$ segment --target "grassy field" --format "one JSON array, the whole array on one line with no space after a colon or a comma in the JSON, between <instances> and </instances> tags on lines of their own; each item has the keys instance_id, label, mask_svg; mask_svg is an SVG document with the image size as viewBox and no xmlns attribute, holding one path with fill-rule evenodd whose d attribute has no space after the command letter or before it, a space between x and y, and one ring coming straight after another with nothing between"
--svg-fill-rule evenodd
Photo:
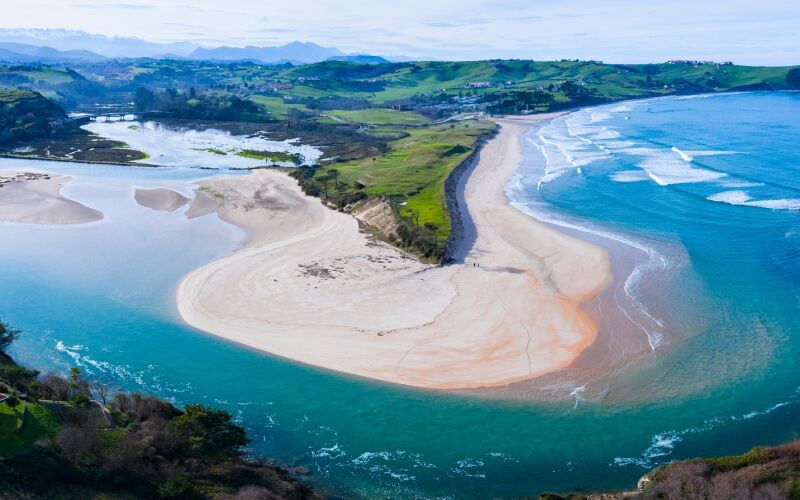
<instances>
[{"instance_id":1,"label":"grassy field","mask_svg":"<svg viewBox=\"0 0 800 500\"><path fill-rule=\"evenodd\" d=\"M12 409L5 403L0 403L0 457L9 456L21 452L38 440L56 432L58 427L56 419L52 412L41 406L31 403L21 402L16 408Z\"/></svg>"},{"instance_id":2,"label":"grassy field","mask_svg":"<svg viewBox=\"0 0 800 500\"><path fill-rule=\"evenodd\" d=\"M427 118L417 113L398 111L386 108L371 108L373 109L351 110L339 110L325 111L325 115L332 116L347 122L368 125L388 125L417 126L429 123Z\"/></svg>"},{"instance_id":3,"label":"grassy field","mask_svg":"<svg viewBox=\"0 0 800 500\"><path fill-rule=\"evenodd\" d=\"M310 111L304 104L296 104L284 102L284 98L280 97L257 95L253 95L248 98L257 104L262 106L271 114L276 116L276 118L284 119L287 117L290 110L294 109L305 112Z\"/></svg>"},{"instance_id":4,"label":"grassy field","mask_svg":"<svg viewBox=\"0 0 800 500\"><path fill-rule=\"evenodd\" d=\"M365 185L368 194L374 196L387 196L398 204L400 214L407 217L417 212L420 224L431 223L438 227L437 238L443 242L450 233L450 223L444 196L444 183L451 172L474 151L479 138L494 128L492 122L471 120L420 128L408 128L409 136L389 143L389 150L383 155L354 162L338 163L331 166L340 172L340 181L349 184L359 182Z\"/></svg>"}]
</instances>

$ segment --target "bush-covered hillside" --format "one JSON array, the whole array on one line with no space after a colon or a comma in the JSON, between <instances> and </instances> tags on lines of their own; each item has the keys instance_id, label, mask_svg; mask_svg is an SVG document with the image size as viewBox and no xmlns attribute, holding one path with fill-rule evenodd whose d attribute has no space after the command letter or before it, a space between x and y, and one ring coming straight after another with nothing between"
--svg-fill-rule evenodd
<instances>
[{"instance_id":1,"label":"bush-covered hillside","mask_svg":"<svg viewBox=\"0 0 800 500\"><path fill-rule=\"evenodd\" d=\"M195 499L218 498L265 499L279 498L298 499L320 498L318 494L289 476L287 472L274 466L244 460L242 448L248 441L244 428L234 423L229 412L193 403L181 409L153 396L111 391L101 384L85 379L77 368L65 376L54 374L43 375L19 365L3 352L20 333L0 321L0 499L41 498L76 499L99 498L152 499Z\"/></svg>"},{"instance_id":2,"label":"bush-covered hillside","mask_svg":"<svg viewBox=\"0 0 800 500\"><path fill-rule=\"evenodd\" d=\"M66 115L60 107L37 92L18 89L0 89L0 143L15 141L21 139L39 137L48 135L54 127L66 119Z\"/></svg>"},{"instance_id":3,"label":"bush-covered hillside","mask_svg":"<svg viewBox=\"0 0 800 500\"><path fill-rule=\"evenodd\" d=\"M540 500L673 500L697 499L718 500L749 499L776 500L783 499L800 500L800 440L776 447L757 447L742 455L681 461L656 469L641 480L637 490L617 493L601 493L586 495L571 494L564 496L546 493L540 496Z\"/></svg>"}]
</instances>

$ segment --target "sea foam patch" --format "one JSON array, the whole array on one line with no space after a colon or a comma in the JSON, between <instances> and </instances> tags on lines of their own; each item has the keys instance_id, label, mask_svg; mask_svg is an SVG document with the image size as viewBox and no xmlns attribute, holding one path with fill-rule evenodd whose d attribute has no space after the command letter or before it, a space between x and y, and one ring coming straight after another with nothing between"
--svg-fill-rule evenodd
<instances>
[{"instance_id":1,"label":"sea foam patch","mask_svg":"<svg viewBox=\"0 0 800 500\"><path fill-rule=\"evenodd\" d=\"M731 191L726 191L714 194L707 197L708 200L718 202L725 203L733 205L748 206L778 210L800 210L800 199L790 198L759 200L754 200L747 192L740 190L733 190Z\"/></svg>"}]
</instances>

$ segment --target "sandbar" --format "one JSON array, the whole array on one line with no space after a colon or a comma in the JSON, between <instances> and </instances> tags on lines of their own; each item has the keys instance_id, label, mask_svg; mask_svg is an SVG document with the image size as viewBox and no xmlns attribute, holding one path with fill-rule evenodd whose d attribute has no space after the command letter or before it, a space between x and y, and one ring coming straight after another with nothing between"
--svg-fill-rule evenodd
<instances>
[{"instance_id":1,"label":"sandbar","mask_svg":"<svg viewBox=\"0 0 800 500\"><path fill-rule=\"evenodd\" d=\"M102 212L95 210L73 200L68 199L60 194L61 188L73 179L71 177L60 175L26 172L1 172L0 177L0 221L52 225L82 224L99 220L103 218Z\"/></svg>"},{"instance_id":2,"label":"sandbar","mask_svg":"<svg viewBox=\"0 0 800 500\"><path fill-rule=\"evenodd\" d=\"M144 189L138 188L135 192L134 198L139 205L158 211L172 212L185 205L189 202L189 199L174 191L164 188Z\"/></svg>"},{"instance_id":3,"label":"sandbar","mask_svg":"<svg viewBox=\"0 0 800 500\"><path fill-rule=\"evenodd\" d=\"M185 277L177 289L177 310L188 324L211 334L279 356L328 369L387 382L433 389L465 389L501 386L560 370L570 365L596 339L598 326L581 305L593 299L613 281L609 256L603 248L555 230L512 207L503 190L522 160L521 135L538 122L552 117L544 115L512 120L498 120L500 132L484 146L476 163L462 179L461 213L468 213L464 242L453 265L427 266L362 231L355 217L326 208L318 199L304 195L295 181L283 172L262 169L245 176L215 178L201 182L198 192L207 212L212 202L223 219L243 227L250 236L246 247L195 270Z\"/></svg>"}]
</instances>

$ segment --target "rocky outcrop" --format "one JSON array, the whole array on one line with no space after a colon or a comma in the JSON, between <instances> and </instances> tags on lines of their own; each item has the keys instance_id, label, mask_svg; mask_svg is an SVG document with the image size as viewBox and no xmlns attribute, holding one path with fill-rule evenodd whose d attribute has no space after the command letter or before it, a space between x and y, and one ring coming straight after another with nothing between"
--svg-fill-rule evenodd
<instances>
[{"instance_id":1,"label":"rocky outcrop","mask_svg":"<svg viewBox=\"0 0 800 500\"><path fill-rule=\"evenodd\" d=\"M380 233L384 239L397 241L399 240L398 229L398 221L395 212L387 198L383 197L377 197L363 200L345 207L345 212L349 213L372 229Z\"/></svg>"}]
</instances>

